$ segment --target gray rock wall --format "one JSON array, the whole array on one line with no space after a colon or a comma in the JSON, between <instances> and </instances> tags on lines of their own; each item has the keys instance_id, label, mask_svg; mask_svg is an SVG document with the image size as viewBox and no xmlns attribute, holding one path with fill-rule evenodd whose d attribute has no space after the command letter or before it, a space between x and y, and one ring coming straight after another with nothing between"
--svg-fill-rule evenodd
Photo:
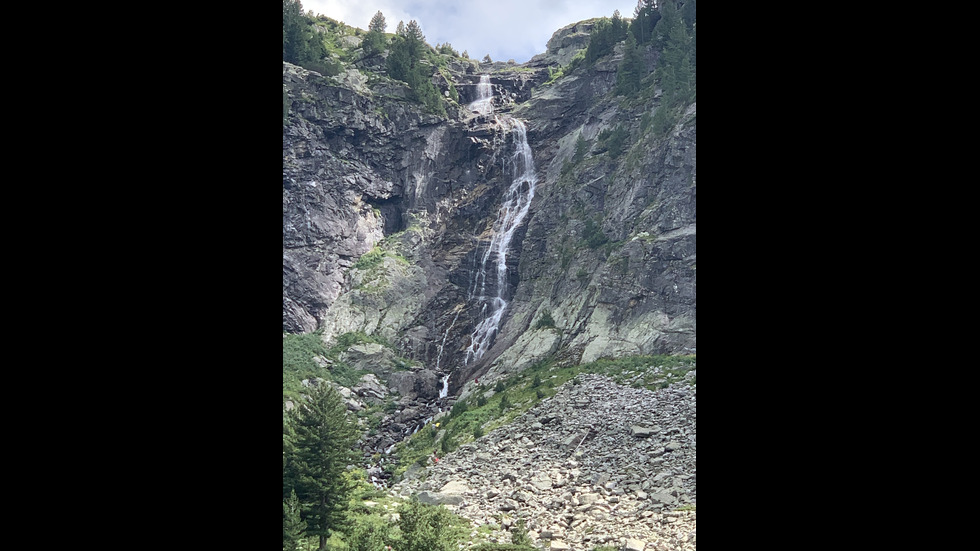
<instances>
[{"instance_id":1,"label":"gray rock wall","mask_svg":"<svg viewBox=\"0 0 980 551\"><path fill-rule=\"evenodd\" d=\"M481 246L488 238L507 180L502 169L506 134L493 117L474 117L461 106L451 106L447 118L428 114L410 100L405 85L352 68L330 78L284 63L283 78L291 103L283 138L283 329L294 333L323 329L325 340L352 330L383 336L404 355L440 372L453 371L452 390L479 372L517 370L549 356L570 363L628 354L687 353L696 351L696 104L665 137L654 137L647 128L656 104L625 103L612 95L619 53L546 87L547 68L560 66L562 57L585 46L591 23L583 22L558 31L545 52L518 70L506 63L453 62L447 68L464 104L473 99L481 71L491 72L495 111L525 120L540 182L526 225L519 231L508 259L508 279L516 288L495 345L480 363L461 368L471 332L481 318L466 297ZM626 153L613 159L600 136L618 127L627 131ZM588 142L588 154L571 171L565 170L580 136ZM384 257L369 268L357 263L367 252ZM555 327L534 328L546 312L555 320ZM440 74L432 80L447 86Z\"/></svg>"}]
</instances>

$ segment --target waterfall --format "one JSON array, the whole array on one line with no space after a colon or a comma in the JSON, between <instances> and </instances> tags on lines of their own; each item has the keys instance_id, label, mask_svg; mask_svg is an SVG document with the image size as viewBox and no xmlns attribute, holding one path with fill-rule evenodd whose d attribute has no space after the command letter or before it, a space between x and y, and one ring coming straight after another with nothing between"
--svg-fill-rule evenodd
<instances>
[{"instance_id":1,"label":"waterfall","mask_svg":"<svg viewBox=\"0 0 980 551\"><path fill-rule=\"evenodd\" d=\"M448 394L448 382L450 375L446 374L442 380L443 386L440 392L439 398L446 398Z\"/></svg>"},{"instance_id":2,"label":"waterfall","mask_svg":"<svg viewBox=\"0 0 980 551\"><path fill-rule=\"evenodd\" d=\"M497 121L502 125L509 125L514 146L514 152L511 158L511 181L495 221L490 242L483 256L470 294L482 303L480 316L484 317L472 334L470 345L467 350L464 365L481 358L493 342L508 303L507 267L506 260L510 244L514 234L524 221L534 195L537 179L531 150L527 142L527 128L520 120L505 116ZM496 295L492 297L486 296L488 274L494 277Z\"/></svg>"},{"instance_id":3,"label":"waterfall","mask_svg":"<svg viewBox=\"0 0 980 551\"><path fill-rule=\"evenodd\" d=\"M492 103L492 88L490 82L490 78L488 74L481 75L480 83L477 86L477 100L468 105L470 110L481 115L487 115L492 114L493 110Z\"/></svg>"},{"instance_id":4,"label":"waterfall","mask_svg":"<svg viewBox=\"0 0 980 551\"><path fill-rule=\"evenodd\" d=\"M459 316L461 309L458 309L452 321L446 330L443 338L438 350L437 359L435 369L438 372L442 354L448 337L451 330ZM443 395L439 397L446 397Z\"/></svg>"}]
</instances>

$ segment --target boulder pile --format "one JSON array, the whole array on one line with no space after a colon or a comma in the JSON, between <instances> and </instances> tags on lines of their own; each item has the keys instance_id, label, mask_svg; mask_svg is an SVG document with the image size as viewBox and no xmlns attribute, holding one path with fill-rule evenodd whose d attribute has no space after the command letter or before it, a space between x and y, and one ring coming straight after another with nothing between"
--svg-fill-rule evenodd
<instances>
[{"instance_id":1,"label":"boulder pile","mask_svg":"<svg viewBox=\"0 0 980 551\"><path fill-rule=\"evenodd\" d=\"M402 497L416 496L426 503L443 504L478 527L471 536L503 543L511 541L509 532L521 519L534 543L545 548L588 551L600 545L636 551L696 550L696 403L696 387L678 383L657 391L622 386L602 375L582 375L512 422L456 450L391 487L392 492Z\"/></svg>"}]
</instances>

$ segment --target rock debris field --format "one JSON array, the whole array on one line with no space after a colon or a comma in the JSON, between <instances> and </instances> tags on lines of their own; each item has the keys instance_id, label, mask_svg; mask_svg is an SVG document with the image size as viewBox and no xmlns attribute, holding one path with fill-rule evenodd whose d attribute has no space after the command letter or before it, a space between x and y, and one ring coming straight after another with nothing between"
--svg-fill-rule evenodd
<instances>
[{"instance_id":1,"label":"rock debris field","mask_svg":"<svg viewBox=\"0 0 980 551\"><path fill-rule=\"evenodd\" d=\"M443 504L475 525L470 541L481 535L491 542L510 543L509 531L521 519L537 547L583 551L603 546L630 551L696 550L696 461L696 387L678 383L656 391L622 386L602 375L580 375L580 384L566 383L557 393L508 424L457 450L393 486L391 491L403 497L417 495L422 502Z\"/></svg>"}]
</instances>

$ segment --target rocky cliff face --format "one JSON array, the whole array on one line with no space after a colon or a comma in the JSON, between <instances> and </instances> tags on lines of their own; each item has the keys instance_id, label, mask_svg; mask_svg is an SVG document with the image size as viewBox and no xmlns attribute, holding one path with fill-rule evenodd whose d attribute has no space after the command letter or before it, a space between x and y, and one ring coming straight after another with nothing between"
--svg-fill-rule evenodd
<instances>
[{"instance_id":1,"label":"rocky cliff face","mask_svg":"<svg viewBox=\"0 0 980 551\"><path fill-rule=\"evenodd\" d=\"M664 137L649 132L649 119L657 103L626 102L612 95L620 52L544 86L550 72L587 44L588 22L562 28L549 43L549 51L522 65L451 59L442 71L433 70L433 82L448 96L455 89L460 102L450 101L446 118L424 112L421 105L407 100L408 88L374 71L370 59L329 78L284 62L283 79L289 112L283 131L283 330L291 333L321 329L327 341L352 330L383 337L401 355L417 361L439 377L449 374L451 395L473 376L502 374L550 357L569 364L628 354L693 353L696 349L696 103ZM515 233L505 267L509 301L491 349L477 361L466 361L472 334L485 315L472 290L474 274L489 243L505 192L511 184L507 163L515 148L508 119L524 120L538 179L528 216ZM477 98L480 75L490 75L495 113L477 116L465 107ZM626 134L624 146L613 144L612 131ZM586 149L584 155L575 156L580 140Z\"/></svg>"}]
</instances>

